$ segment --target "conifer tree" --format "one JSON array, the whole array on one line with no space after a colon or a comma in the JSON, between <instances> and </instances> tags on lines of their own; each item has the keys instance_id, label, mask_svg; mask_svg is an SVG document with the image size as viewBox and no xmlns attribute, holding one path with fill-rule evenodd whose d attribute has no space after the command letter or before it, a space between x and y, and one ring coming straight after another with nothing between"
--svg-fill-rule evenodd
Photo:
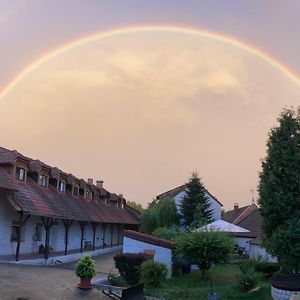
<instances>
[{"instance_id":1,"label":"conifer tree","mask_svg":"<svg viewBox=\"0 0 300 300\"><path fill-rule=\"evenodd\" d=\"M296 112L290 109L284 109L278 119L279 125L271 129L267 145L267 153L266 157L262 163L262 172L260 173L259 194L259 201L261 208L261 212L263 219L263 231L264 235L263 242L268 252L277 257L282 266L288 267L289 270L300 271L300 111Z\"/></svg>"},{"instance_id":2,"label":"conifer tree","mask_svg":"<svg viewBox=\"0 0 300 300\"><path fill-rule=\"evenodd\" d=\"M193 172L191 177L186 185L185 193L186 193L182 201L180 209L181 215L185 226L189 227L191 224L195 224L194 220L200 216L204 217L203 218L203 223L208 223L212 221L212 210L210 209L210 205L208 196L207 196L205 188L200 179L197 172ZM201 220L197 220L198 224L202 222Z\"/></svg>"}]
</instances>

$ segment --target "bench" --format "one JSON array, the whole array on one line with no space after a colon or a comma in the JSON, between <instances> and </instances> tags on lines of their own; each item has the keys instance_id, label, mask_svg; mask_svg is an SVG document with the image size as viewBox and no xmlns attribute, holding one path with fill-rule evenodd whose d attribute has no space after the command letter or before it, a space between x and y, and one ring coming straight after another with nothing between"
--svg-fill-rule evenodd
<instances>
[{"instance_id":1,"label":"bench","mask_svg":"<svg viewBox=\"0 0 300 300\"><path fill-rule=\"evenodd\" d=\"M102 293L112 299L117 300L115 299L126 300L144 300L146 299L144 295L143 289L144 285L143 284L139 284L134 286L122 289L121 296L118 295L111 290L112 289L107 290L102 288Z\"/></svg>"}]
</instances>

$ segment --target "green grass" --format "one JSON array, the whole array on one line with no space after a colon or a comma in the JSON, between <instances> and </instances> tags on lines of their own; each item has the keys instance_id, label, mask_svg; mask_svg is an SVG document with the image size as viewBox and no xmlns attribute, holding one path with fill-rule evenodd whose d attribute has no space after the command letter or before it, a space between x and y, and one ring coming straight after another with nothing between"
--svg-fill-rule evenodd
<instances>
[{"instance_id":1,"label":"green grass","mask_svg":"<svg viewBox=\"0 0 300 300\"><path fill-rule=\"evenodd\" d=\"M218 296L218 299L223 300L272 300L269 282L264 278L262 274L256 273L256 275L260 289L259 291L251 293L250 294L241 290L238 285L238 278L240 274L239 265L220 265L211 269L210 274L210 278L212 278L214 283L214 289ZM210 291L210 285L201 278L201 272L197 270L189 274L180 275L176 277L167 280L160 289L146 289L146 294L159 298L170 300L196 300L207 299L208 294Z\"/></svg>"}]
</instances>

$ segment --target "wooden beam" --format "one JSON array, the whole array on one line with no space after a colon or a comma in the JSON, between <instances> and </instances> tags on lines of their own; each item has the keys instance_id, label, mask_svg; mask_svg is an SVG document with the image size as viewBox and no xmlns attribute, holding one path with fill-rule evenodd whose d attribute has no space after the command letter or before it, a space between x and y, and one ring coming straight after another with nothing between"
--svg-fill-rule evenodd
<instances>
[{"instance_id":1,"label":"wooden beam","mask_svg":"<svg viewBox=\"0 0 300 300\"><path fill-rule=\"evenodd\" d=\"M19 213L19 226L17 228L17 242L15 258L16 261L20 261L19 260L20 249L21 243L22 228L26 223L27 221L30 217L30 215L26 215L21 211ZM24 217L25 216L25 219Z\"/></svg>"},{"instance_id":2,"label":"wooden beam","mask_svg":"<svg viewBox=\"0 0 300 300\"><path fill-rule=\"evenodd\" d=\"M92 224L93 232L93 240L92 249L94 252L95 248L95 239L96 233L97 223L93 222L90 224Z\"/></svg>"},{"instance_id":3,"label":"wooden beam","mask_svg":"<svg viewBox=\"0 0 300 300\"><path fill-rule=\"evenodd\" d=\"M73 220L65 219L63 219L63 222L65 230L65 249L64 253L65 257L67 255L68 245L68 239L70 226L72 225Z\"/></svg>"},{"instance_id":4,"label":"wooden beam","mask_svg":"<svg viewBox=\"0 0 300 300\"><path fill-rule=\"evenodd\" d=\"M49 258L49 252L50 234L50 230L53 225L54 221L52 217L41 217L46 233L45 242L45 247L44 258L47 259Z\"/></svg>"},{"instance_id":5,"label":"wooden beam","mask_svg":"<svg viewBox=\"0 0 300 300\"><path fill-rule=\"evenodd\" d=\"M111 231L110 229L111 235L111 241L110 245L112 248L113 244L113 226L114 224L109 225L111 226Z\"/></svg>"},{"instance_id":6,"label":"wooden beam","mask_svg":"<svg viewBox=\"0 0 300 300\"><path fill-rule=\"evenodd\" d=\"M106 231L107 224L103 223L100 225L102 225L103 237L102 236L103 243L103 247L106 247L105 239Z\"/></svg>"},{"instance_id":7,"label":"wooden beam","mask_svg":"<svg viewBox=\"0 0 300 300\"><path fill-rule=\"evenodd\" d=\"M80 249L80 253L84 252L83 251L83 241L84 233L84 229L87 223L88 222L83 221L79 221L79 223L81 230L81 238Z\"/></svg>"}]
</instances>

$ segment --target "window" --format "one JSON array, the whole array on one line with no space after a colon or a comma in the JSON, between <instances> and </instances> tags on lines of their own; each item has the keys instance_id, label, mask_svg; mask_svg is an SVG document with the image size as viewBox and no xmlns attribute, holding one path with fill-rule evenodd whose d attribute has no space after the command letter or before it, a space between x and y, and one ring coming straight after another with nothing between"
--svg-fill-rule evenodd
<instances>
[{"instance_id":1,"label":"window","mask_svg":"<svg viewBox=\"0 0 300 300\"><path fill-rule=\"evenodd\" d=\"M78 186L74 186L73 190L73 194L74 196L78 196L79 194L79 187Z\"/></svg>"},{"instance_id":2,"label":"window","mask_svg":"<svg viewBox=\"0 0 300 300\"><path fill-rule=\"evenodd\" d=\"M44 175L40 174L42 175L39 175L38 184L42 186L46 187L48 183L48 176Z\"/></svg>"},{"instance_id":3,"label":"window","mask_svg":"<svg viewBox=\"0 0 300 300\"><path fill-rule=\"evenodd\" d=\"M59 191L61 192L65 192L65 182L61 181L59 181L58 188Z\"/></svg>"},{"instance_id":4,"label":"window","mask_svg":"<svg viewBox=\"0 0 300 300\"><path fill-rule=\"evenodd\" d=\"M85 191L85 196L84 197L88 199L90 198L90 191L86 190Z\"/></svg>"},{"instance_id":5,"label":"window","mask_svg":"<svg viewBox=\"0 0 300 300\"><path fill-rule=\"evenodd\" d=\"M25 178L26 170L23 168L21 168L17 167L16 170L16 179L23 181L25 180Z\"/></svg>"},{"instance_id":6,"label":"window","mask_svg":"<svg viewBox=\"0 0 300 300\"><path fill-rule=\"evenodd\" d=\"M11 232L10 241L13 242L17 242L18 238L18 233L20 229L20 223L17 221L13 221L12 224L11 228ZM21 240L22 242L24 241L24 237L25 227L23 224L22 229L21 236Z\"/></svg>"},{"instance_id":7,"label":"window","mask_svg":"<svg viewBox=\"0 0 300 300\"><path fill-rule=\"evenodd\" d=\"M97 201L99 200L99 194L98 193L94 193L94 200Z\"/></svg>"},{"instance_id":8,"label":"window","mask_svg":"<svg viewBox=\"0 0 300 300\"><path fill-rule=\"evenodd\" d=\"M42 241L42 237L43 225L41 223L37 223L35 229L33 237L33 241Z\"/></svg>"}]
</instances>

